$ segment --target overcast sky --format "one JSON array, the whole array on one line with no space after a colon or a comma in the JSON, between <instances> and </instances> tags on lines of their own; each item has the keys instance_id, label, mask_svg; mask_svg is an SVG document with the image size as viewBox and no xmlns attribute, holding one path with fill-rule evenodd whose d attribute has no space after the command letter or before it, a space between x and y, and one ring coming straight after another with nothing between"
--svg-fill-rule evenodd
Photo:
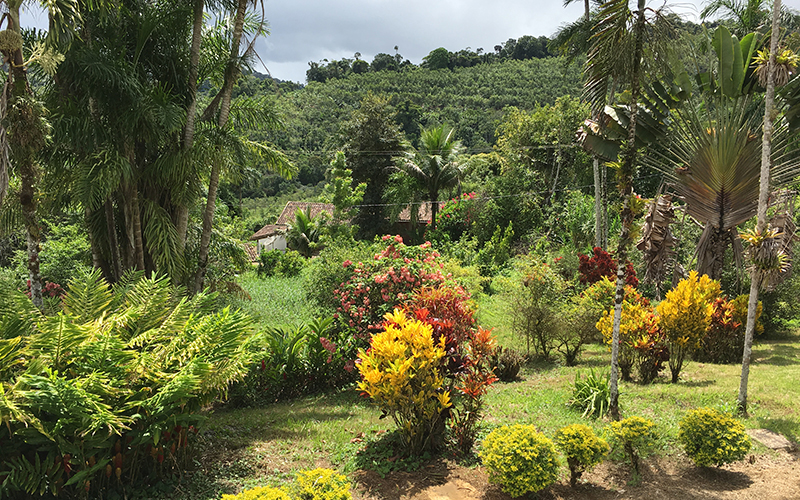
<instances>
[{"instance_id":1,"label":"overcast sky","mask_svg":"<svg viewBox=\"0 0 800 500\"><path fill-rule=\"evenodd\" d=\"M270 25L271 35L257 42L257 50L267 69L259 68L262 73L268 71L276 78L304 83L309 62L353 57L355 52L361 52L361 58L370 62L376 53L394 54L395 45L403 57L418 65L429 52L439 47L454 51L466 48L492 50L494 46L507 40L525 35L552 36L562 24L576 20L583 14L583 2L579 0L565 8L561 0L293 0L264 0L265 13ZM698 13L705 0L679 0L670 3L672 10L696 22ZM46 26L44 13L23 18L22 24ZM800 0L784 0L784 4L796 9L800 6ZM648 5L656 7L663 4L663 0L650 0Z\"/></svg>"}]
</instances>

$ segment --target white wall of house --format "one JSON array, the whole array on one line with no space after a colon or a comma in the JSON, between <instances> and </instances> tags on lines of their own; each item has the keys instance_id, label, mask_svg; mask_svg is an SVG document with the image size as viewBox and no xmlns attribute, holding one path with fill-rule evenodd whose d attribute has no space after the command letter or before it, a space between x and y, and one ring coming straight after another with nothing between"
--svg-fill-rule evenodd
<instances>
[{"instance_id":1,"label":"white wall of house","mask_svg":"<svg viewBox=\"0 0 800 500\"><path fill-rule=\"evenodd\" d=\"M257 251L260 256L261 251L279 250L285 252L287 248L286 238L285 235L278 234L274 235L268 236L257 241Z\"/></svg>"}]
</instances>

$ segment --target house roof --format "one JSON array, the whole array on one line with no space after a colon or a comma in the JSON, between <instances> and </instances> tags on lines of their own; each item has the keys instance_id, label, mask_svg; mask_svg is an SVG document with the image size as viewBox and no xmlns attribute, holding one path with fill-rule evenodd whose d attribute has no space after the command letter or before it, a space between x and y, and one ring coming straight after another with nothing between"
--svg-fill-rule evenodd
<instances>
[{"instance_id":1,"label":"house roof","mask_svg":"<svg viewBox=\"0 0 800 500\"><path fill-rule=\"evenodd\" d=\"M425 202L420 206L418 222L421 223L430 223L431 217L430 202ZM409 222L411 219L411 208L410 206L403 209L398 216L398 222ZM439 202L439 210L443 207L446 202Z\"/></svg>"},{"instance_id":2,"label":"house roof","mask_svg":"<svg viewBox=\"0 0 800 500\"><path fill-rule=\"evenodd\" d=\"M257 262L259 259L259 255L258 255L256 246L253 244L244 243L244 249L250 262Z\"/></svg>"},{"instance_id":3,"label":"house roof","mask_svg":"<svg viewBox=\"0 0 800 500\"><path fill-rule=\"evenodd\" d=\"M305 213L310 207L310 214L311 218L315 218L323 212L333 215L334 209L333 204L326 203L306 202L295 202L291 201L286 204L284 209L276 221L276 225L287 225L295 221L295 215L298 209L301 209Z\"/></svg>"},{"instance_id":4,"label":"house roof","mask_svg":"<svg viewBox=\"0 0 800 500\"><path fill-rule=\"evenodd\" d=\"M248 239L253 240L257 240L283 232L289 229L289 224L295 221L295 216L298 209L302 210L306 212L310 206L311 218L319 216L323 211L333 215L334 208L333 204L310 202L301 202L289 201L279 216L275 224L267 224Z\"/></svg>"}]
</instances>

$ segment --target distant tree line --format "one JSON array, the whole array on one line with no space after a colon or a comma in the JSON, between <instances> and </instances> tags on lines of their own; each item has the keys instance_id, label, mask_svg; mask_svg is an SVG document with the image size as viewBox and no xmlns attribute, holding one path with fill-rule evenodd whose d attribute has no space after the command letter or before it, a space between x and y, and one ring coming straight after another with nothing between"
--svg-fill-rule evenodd
<instances>
[{"instance_id":1,"label":"distant tree line","mask_svg":"<svg viewBox=\"0 0 800 500\"><path fill-rule=\"evenodd\" d=\"M550 39L545 36L537 37L526 35L518 39L510 38L505 42L494 46L492 51L488 51L483 48L478 48L473 51L470 47L452 53L443 47L437 48L424 57L419 67L430 69L447 69L464 68L510 60L520 60L539 59L557 55L549 49ZM306 73L307 82L325 82L332 79L341 79L350 75L384 71L399 71L416 66L398 52L398 47L395 47L395 55L384 53L377 53L371 63L361 59L361 54L357 51L353 57L329 61L325 59L319 62L309 62L309 68Z\"/></svg>"}]
</instances>

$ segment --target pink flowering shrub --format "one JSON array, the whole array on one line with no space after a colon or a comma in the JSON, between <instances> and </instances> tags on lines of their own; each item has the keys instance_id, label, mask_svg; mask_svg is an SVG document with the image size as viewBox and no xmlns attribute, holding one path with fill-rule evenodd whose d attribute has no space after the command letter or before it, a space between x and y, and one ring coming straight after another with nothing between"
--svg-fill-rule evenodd
<instances>
[{"instance_id":1,"label":"pink flowering shrub","mask_svg":"<svg viewBox=\"0 0 800 500\"><path fill-rule=\"evenodd\" d=\"M477 215L478 207L475 199L476 195L475 191L470 193L464 193L458 197L446 202L437 214L436 221L436 230L429 230L425 236L435 243L451 241L458 241L464 233L469 231Z\"/></svg>"},{"instance_id":2,"label":"pink flowering shrub","mask_svg":"<svg viewBox=\"0 0 800 500\"><path fill-rule=\"evenodd\" d=\"M335 316L342 327L354 329L359 337L366 339L374 332L380 330L384 315L409 299L416 290L422 287L435 287L452 279L442 273L442 264L436 261L440 254L431 248L430 243L417 246L406 246L399 236L384 236L387 247L374 255L372 260L354 263L346 260L342 266L352 269L350 277L339 285L333 292L338 305Z\"/></svg>"}]
</instances>

